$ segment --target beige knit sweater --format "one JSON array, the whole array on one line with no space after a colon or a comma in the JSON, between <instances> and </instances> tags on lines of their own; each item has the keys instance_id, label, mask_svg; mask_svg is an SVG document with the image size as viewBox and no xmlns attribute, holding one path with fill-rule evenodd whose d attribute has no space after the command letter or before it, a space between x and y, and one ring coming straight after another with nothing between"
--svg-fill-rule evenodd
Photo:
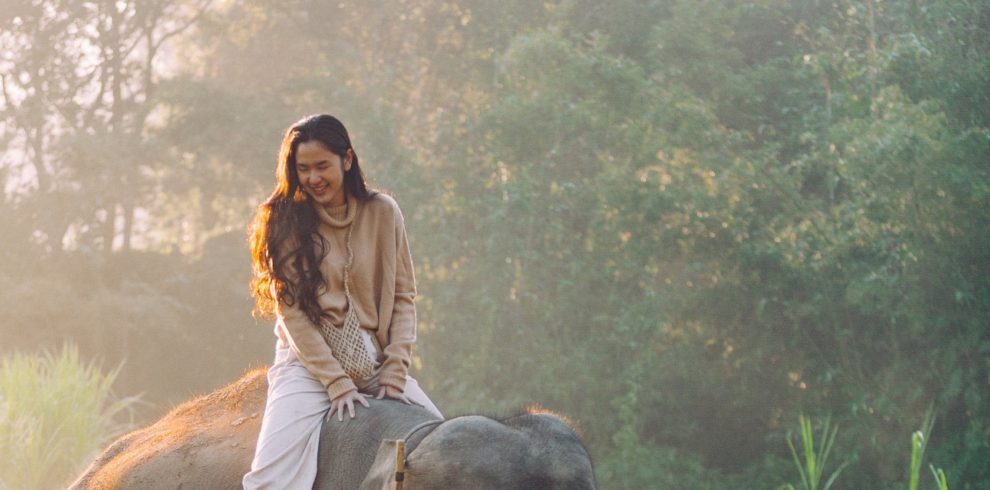
<instances>
[{"instance_id":1,"label":"beige knit sweater","mask_svg":"<svg viewBox=\"0 0 990 490\"><path fill-rule=\"evenodd\" d=\"M401 212L395 200L385 194L377 194L366 202L349 196L346 205L328 208L314 204L321 221L319 232L329 244L329 251L319 267L329 287L318 296L318 302L334 326L342 324L347 305L343 284L344 266L347 260L346 240L348 223L352 226L351 246L354 256L350 274L350 288L360 325L371 333L384 354L379 383L404 390L411 359L411 349L416 340L415 281L413 267ZM295 303L291 306L279 300L275 334L293 350L302 363L324 386L331 399L356 388L354 381L346 375L318 328Z\"/></svg>"}]
</instances>

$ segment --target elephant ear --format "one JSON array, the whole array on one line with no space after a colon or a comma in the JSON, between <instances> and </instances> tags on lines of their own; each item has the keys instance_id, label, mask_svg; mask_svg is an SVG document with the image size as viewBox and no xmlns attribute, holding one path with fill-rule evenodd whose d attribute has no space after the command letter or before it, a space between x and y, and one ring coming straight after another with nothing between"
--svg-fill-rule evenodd
<instances>
[{"instance_id":1,"label":"elephant ear","mask_svg":"<svg viewBox=\"0 0 990 490\"><path fill-rule=\"evenodd\" d=\"M396 468L397 448L401 441L404 445L404 441L386 439L381 442L375 459L367 475L360 486L360 490L390 490L395 479Z\"/></svg>"}]
</instances>

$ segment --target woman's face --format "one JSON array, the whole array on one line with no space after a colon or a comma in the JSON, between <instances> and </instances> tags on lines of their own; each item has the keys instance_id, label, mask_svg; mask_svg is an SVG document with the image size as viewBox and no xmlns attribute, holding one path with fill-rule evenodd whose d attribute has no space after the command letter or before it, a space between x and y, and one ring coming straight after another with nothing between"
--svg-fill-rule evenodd
<instances>
[{"instance_id":1,"label":"woman's face","mask_svg":"<svg viewBox=\"0 0 990 490\"><path fill-rule=\"evenodd\" d=\"M346 161L326 148L322 143L316 140L309 140L298 145L295 157L297 175L302 189L317 203L324 206L333 206L345 204L344 173L350 169L351 161L349 149Z\"/></svg>"}]
</instances>

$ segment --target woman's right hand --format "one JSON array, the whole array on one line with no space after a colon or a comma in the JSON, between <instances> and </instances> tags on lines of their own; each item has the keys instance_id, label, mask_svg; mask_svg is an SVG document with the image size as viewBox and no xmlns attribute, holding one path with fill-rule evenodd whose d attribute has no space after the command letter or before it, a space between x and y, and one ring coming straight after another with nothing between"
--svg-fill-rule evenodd
<instances>
[{"instance_id":1,"label":"woman's right hand","mask_svg":"<svg viewBox=\"0 0 990 490\"><path fill-rule=\"evenodd\" d=\"M355 419L355 412L354 405L355 401L367 407L370 407L364 396L355 389L344 393L332 400L331 407L325 419L330 420L333 414L337 413L339 421L343 421L343 411L346 406L351 419Z\"/></svg>"}]
</instances>

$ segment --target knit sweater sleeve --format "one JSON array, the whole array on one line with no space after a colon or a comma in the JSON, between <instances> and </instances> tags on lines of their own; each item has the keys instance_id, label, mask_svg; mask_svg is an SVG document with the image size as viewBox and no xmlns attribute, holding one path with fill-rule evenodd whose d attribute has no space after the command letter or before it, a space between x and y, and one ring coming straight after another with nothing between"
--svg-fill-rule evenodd
<instances>
[{"instance_id":1,"label":"knit sweater sleeve","mask_svg":"<svg viewBox=\"0 0 990 490\"><path fill-rule=\"evenodd\" d=\"M330 398L334 399L347 392L357 388L333 354L329 346L318 329L300 308L295 305L290 306L281 300L278 305L278 314L279 320L283 326L289 346L300 361L307 369L325 388Z\"/></svg>"},{"instance_id":2,"label":"knit sweater sleeve","mask_svg":"<svg viewBox=\"0 0 990 490\"><path fill-rule=\"evenodd\" d=\"M395 282L393 307L389 329L389 342L384 348L384 359L379 384L392 386L401 390L405 389L406 379L411 362L412 347L416 340L417 319L414 301L416 294L416 287L411 254L404 226L404 221L398 206L393 204L395 248Z\"/></svg>"}]
</instances>

